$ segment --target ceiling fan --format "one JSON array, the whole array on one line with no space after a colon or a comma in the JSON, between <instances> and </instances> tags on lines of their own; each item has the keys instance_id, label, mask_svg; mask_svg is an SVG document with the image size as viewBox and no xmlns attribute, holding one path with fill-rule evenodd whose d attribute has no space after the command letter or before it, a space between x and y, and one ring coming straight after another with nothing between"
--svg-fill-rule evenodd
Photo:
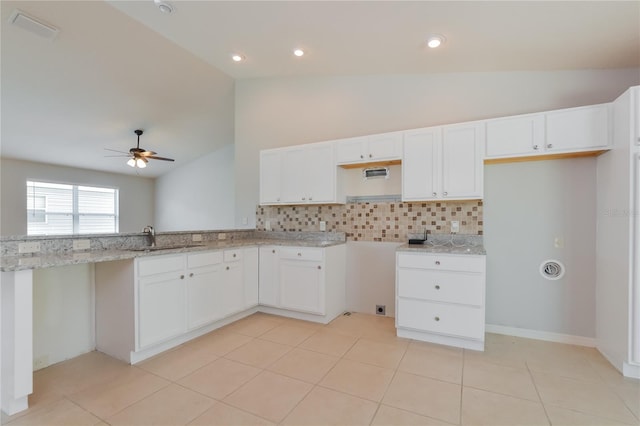
<instances>
[{"instance_id":1,"label":"ceiling fan","mask_svg":"<svg viewBox=\"0 0 640 426\"><path fill-rule=\"evenodd\" d=\"M127 166L128 165L135 168L145 168L149 159L168 161L175 161L174 159L163 157L156 156L157 153L153 151L149 151L140 147L140 136L144 133L142 129L138 129L133 132L137 135L137 146L130 149L128 153L126 152L105 148L106 150L125 154L121 156L131 157L127 162Z\"/></svg>"}]
</instances>

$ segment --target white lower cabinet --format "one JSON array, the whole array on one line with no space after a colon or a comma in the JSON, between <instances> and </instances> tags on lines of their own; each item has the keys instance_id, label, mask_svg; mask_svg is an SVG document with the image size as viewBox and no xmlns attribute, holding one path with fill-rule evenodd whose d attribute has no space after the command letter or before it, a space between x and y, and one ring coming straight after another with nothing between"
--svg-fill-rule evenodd
<instances>
[{"instance_id":1,"label":"white lower cabinet","mask_svg":"<svg viewBox=\"0 0 640 426\"><path fill-rule=\"evenodd\" d=\"M345 274L345 245L339 245L325 248L264 246L260 248L260 259L259 302L263 311L318 322L327 323L343 312L346 305Z\"/></svg>"},{"instance_id":2,"label":"white lower cabinet","mask_svg":"<svg viewBox=\"0 0 640 426\"><path fill-rule=\"evenodd\" d=\"M485 308L485 275L486 263L485 256L475 255L458 255L411 252L399 252L396 256L396 324L398 336L478 350L484 350Z\"/></svg>"},{"instance_id":3,"label":"white lower cabinet","mask_svg":"<svg viewBox=\"0 0 640 426\"><path fill-rule=\"evenodd\" d=\"M219 285L222 274L222 252L208 252L202 253L187 254L187 258L188 277L186 281L187 299L187 329L193 329L214 321L221 318L221 289Z\"/></svg>"}]
</instances>

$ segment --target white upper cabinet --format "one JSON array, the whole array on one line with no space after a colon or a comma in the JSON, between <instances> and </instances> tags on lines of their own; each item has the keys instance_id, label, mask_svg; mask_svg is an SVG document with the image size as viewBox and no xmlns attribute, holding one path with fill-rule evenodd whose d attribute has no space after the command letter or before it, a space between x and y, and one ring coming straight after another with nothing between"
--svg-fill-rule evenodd
<instances>
[{"instance_id":1,"label":"white upper cabinet","mask_svg":"<svg viewBox=\"0 0 640 426\"><path fill-rule=\"evenodd\" d=\"M465 124L413 130L405 132L402 165L402 201L416 201L450 199L481 199L483 195L483 154L484 125L480 123Z\"/></svg>"},{"instance_id":2,"label":"white upper cabinet","mask_svg":"<svg viewBox=\"0 0 640 426\"><path fill-rule=\"evenodd\" d=\"M483 195L483 169L484 123L472 123L443 127L442 152L442 197L448 199L481 199Z\"/></svg>"},{"instance_id":3,"label":"white upper cabinet","mask_svg":"<svg viewBox=\"0 0 640 426\"><path fill-rule=\"evenodd\" d=\"M283 150L274 149L272 150L264 150L260 151L260 204L276 204L281 202L282 154Z\"/></svg>"},{"instance_id":4,"label":"white upper cabinet","mask_svg":"<svg viewBox=\"0 0 640 426\"><path fill-rule=\"evenodd\" d=\"M441 136L442 132L440 127L429 128L405 132L404 140L402 168L402 199L406 201L413 200L423 200L427 198L436 198L440 189L439 172L441 163L437 160L440 158Z\"/></svg>"},{"instance_id":5,"label":"white upper cabinet","mask_svg":"<svg viewBox=\"0 0 640 426\"><path fill-rule=\"evenodd\" d=\"M260 160L260 201L261 205L276 204L303 204L344 203L345 199L339 186L338 181L341 174L337 171L334 159L334 145L331 141L278 149L261 151Z\"/></svg>"},{"instance_id":6,"label":"white upper cabinet","mask_svg":"<svg viewBox=\"0 0 640 426\"><path fill-rule=\"evenodd\" d=\"M559 110L540 113L486 120L486 158L490 159L522 157L580 152L607 149L610 143L610 103Z\"/></svg>"},{"instance_id":7,"label":"white upper cabinet","mask_svg":"<svg viewBox=\"0 0 640 426\"><path fill-rule=\"evenodd\" d=\"M392 132L388 133L344 139L336 141L336 160L339 165L364 163L399 160L402 155L403 132Z\"/></svg>"},{"instance_id":8,"label":"white upper cabinet","mask_svg":"<svg viewBox=\"0 0 640 426\"><path fill-rule=\"evenodd\" d=\"M546 143L545 148L547 152L560 152L607 148L610 140L609 118L610 112L610 104L596 105L549 112L545 113L546 129Z\"/></svg>"},{"instance_id":9,"label":"white upper cabinet","mask_svg":"<svg viewBox=\"0 0 640 426\"><path fill-rule=\"evenodd\" d=\"M486 125L486 153L488 157L499 157L519 155L530 155L536 151L541 152L544 150L544 118L543 114L528 114L519 116L503 118L499 119L487 120Z\"/></svg>"}]
</instances>

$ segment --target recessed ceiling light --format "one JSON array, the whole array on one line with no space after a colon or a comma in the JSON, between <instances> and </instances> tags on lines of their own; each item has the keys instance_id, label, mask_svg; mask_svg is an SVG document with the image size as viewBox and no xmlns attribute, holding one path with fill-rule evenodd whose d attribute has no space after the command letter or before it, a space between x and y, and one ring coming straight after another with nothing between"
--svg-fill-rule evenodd
<instances>
[{"instance_id":1,"label":"recessed ceiling light","mask_svg":"<svg viewBox=\"0 0 640 426\"><path fill-rule=\"evenodd\" d=\"M232 56L231 57L234 62L240 62L244 60L246 58L242 55L238 54L232 54Z\"/></svg>"},{"instance_id":2,"label":"recessed ceiling light","mask_svg":"<svg viewBox=\"0 0 640 426\"><path fill-rule=\"evenodd\" d=\"M300 57L304 55L304 51L301 49L295 49L293 52L294 55L298 57Z\"/></svg>"},{"instance_id":3,"label":"recessed ceiling light","mask_svg":"<svg viewBox=\"0 0 640 426\"><path fill-rule=\"evenodd\" d=\"M154 2L161 12L168 14L171 14L173 11L173 7L170 3L160 0L154 0Z\"/></svg>"},{"instance_id":4,"label":"recessed ceiling light","mask_svg":"<svg viewBox=\"0 0 640 426\"><path fill-rule=\"evenodd\" d=\"M446 41L445 37L439 34L435 34L428 37L427 42L428 47L432 48L436 48L440 46Z\"/></svg>"}]
</instances>

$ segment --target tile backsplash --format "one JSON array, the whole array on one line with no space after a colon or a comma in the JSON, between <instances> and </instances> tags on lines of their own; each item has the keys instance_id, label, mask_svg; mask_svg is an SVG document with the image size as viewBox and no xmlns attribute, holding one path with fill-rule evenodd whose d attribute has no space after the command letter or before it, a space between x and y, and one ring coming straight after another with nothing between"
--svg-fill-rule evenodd
<instances>
[{"instance_id":1,"label":"tile backsplash","mask_svg":"<svg viewBox=\"0 0 640 426\"><path fill-rule=\"evenodd\" d=\"M430 234L447 234L451 233L450 222L455 219L460 222L460 234L483 235L482 200L471 201L431 202L363 202L334 205L258 206L256 213L256 229L264 232L268 220L272 231L319 231L320 221L325 221L327 232L344 232L351 241L406 242L410 234L422 234L425 230Z\"/></svg>"}]
</instances>

